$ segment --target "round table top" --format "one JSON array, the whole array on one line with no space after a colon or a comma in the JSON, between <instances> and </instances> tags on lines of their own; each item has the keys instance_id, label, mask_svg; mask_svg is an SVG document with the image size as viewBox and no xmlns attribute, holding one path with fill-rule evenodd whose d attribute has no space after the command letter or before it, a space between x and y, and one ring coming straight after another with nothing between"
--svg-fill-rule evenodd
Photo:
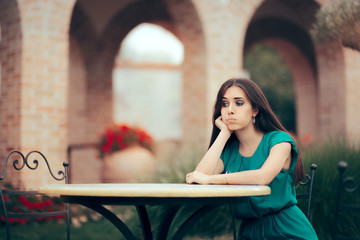
<instances>
[{"instance_id":1,"label":"round table top","mask_svg":"<svg viewBox=\"0 0 360 240\"><path fill-rule=\"evenodd\" d=\"M44 194L51 195L74 196L90 196L113 197L231 197L254 196L268 195L271 193L271 189L267 186L257 185L203 185L179 183L124 183L104 184L98 183L100 184L54 184L41 186L39 192Z\"/></svg>"}]
</instances>

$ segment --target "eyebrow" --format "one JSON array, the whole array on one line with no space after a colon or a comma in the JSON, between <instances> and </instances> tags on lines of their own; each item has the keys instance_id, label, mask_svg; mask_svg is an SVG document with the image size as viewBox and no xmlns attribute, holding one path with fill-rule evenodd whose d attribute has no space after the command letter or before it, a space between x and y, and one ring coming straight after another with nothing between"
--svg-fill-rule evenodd
<instances>
[{"instance_id":1,"label":"eyebrow","mask_svg":"<svg viewBox=\"0 0 360 240\"><path fill-rule=\"evenodd\" d=\"M245 100L245 98L241 97L235 97L232 99L237 100ZM222 99L227 99L227 98L223 96Z\"/></svg>"}]
</instances>

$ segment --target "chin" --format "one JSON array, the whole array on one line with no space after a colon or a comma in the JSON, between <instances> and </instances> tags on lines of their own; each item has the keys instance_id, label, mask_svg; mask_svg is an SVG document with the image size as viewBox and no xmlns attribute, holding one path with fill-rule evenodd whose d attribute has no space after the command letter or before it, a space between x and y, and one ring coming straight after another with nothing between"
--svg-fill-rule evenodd
<instances>
[{"instance_id":1,"label":"chin","mask_svg":"<svg viewBox=\"0 0 360 240\"><path fill-rule=\"evenodd\" d=\"M228 125L229 130L234 131L242 129L238 126L234 125L233 125Z\"/></svg>"}]
</instances>

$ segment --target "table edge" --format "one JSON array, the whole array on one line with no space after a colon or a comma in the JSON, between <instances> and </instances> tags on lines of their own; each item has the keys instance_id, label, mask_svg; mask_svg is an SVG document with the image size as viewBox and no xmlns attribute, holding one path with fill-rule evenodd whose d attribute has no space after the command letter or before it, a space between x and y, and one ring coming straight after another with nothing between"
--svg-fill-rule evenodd
<instances>
[{"instance_id":1,"label":"table edge","mask_svg":"<svg viewBox=\"0 0 360 240\"><path fill-rule=\"evenodd\" d=\"M152 190L147 189L135 190L134 191L127 189L99 189L93 188L83 189L75 188L81 186L87 186L87 184L52 184L48 185L40 186L39 192L47 195L68 196L82 196L105 197L130 197L134 198L149 197L178 198L190 198L199 197L197 198L206 197L236 197L259 196L268 195L272 193L270 187L262 185L228 185L233 187L228 187L229 189L219 191L219 189L211 189L211 186L221 186L219 185L211 185L210 188L204 189L203 185L190 185L192 189L178 189L171 191L162 189ZM173 184L185 187L188 184ZM193 189L199 187L196 193ZM253 187L256 189L249 189L249 187ZM243 189L239 189L239 187L244 187ZM236 194L233 194L235 190Z\"/></svg>"}]
</instances>

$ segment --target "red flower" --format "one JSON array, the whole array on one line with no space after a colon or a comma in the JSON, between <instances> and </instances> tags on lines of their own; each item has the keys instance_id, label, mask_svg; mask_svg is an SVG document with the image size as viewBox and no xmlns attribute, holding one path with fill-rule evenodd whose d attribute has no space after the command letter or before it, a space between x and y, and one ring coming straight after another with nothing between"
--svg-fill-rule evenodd
<instances>
[{"instance_id":1,"label":"red flower","mask_svg":"<svg viewBox=\"0 0 360 240\"><path fill-rule=\"evenodd\" d=\"M126 148L130 146L138 144L152 151L154 143L152 138L145 130L135 127L131 127L126 124L116 124L111 127L106 129L105 133L103 133L100 142L99 150L102 157L107 154L121 150Z\"/></svg>"},{"instance_id":2,"label":"red flower","mask_svg":"<svg viewBox=\"0 0 360 240\"><path fill-rule=\"evenodd\" d=\"M28 219L24 218L20 218L19 220L18 218L18 222L21 224L25 224Z\"/></svg>"},{"instance_id":3,"label":"red flower","mask_svg":"<svg viewBox=\"0 0 360 240\"><path fill-rule=\"evenodd\" d=\"M59 205L57 198L50 198L46 196L26 196L20 195L16 196L12 196L4 195L4 203L6 200L7 209L8 207L9 212L14 213L30 213L46 211L52 211L63 210L66 208L62 205ZM24 224L30 219L28 218L8 218L9 224L13 223ZM53 219L58 219L53 217L47 218L36 218L36 220L41 221ZM5 217L0 215L0 224L5 221ZM9 189L15 189L10 186Z\"/></svg>"}]
</instances>

